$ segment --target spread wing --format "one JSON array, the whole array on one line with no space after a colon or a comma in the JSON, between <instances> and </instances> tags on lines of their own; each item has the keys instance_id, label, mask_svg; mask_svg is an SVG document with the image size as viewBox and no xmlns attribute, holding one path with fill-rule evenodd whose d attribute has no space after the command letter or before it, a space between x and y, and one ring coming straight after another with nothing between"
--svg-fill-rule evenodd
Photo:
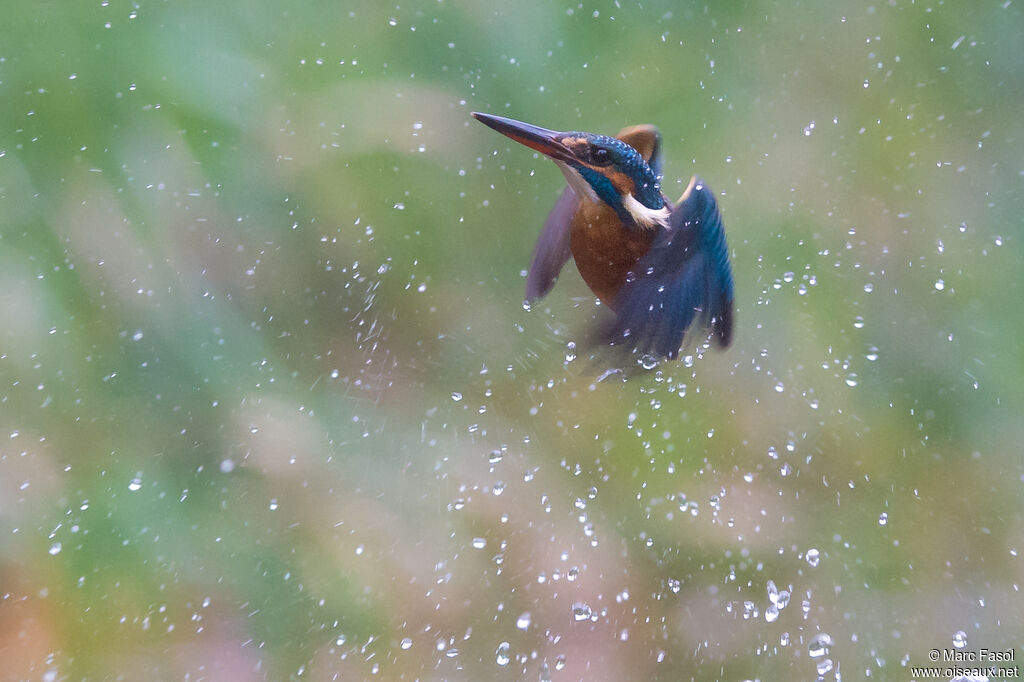
<instances>
[{"instance_id":1,"label":"spread wing","mask_svg":"<svg viewBox=\"0 0 1024 682\"><path fill-rule=\"evenodd\" d=\"M570 234L571 220L579 205L579 200L573 189L567 185L548 216L534 249L526 285L526 300L531 302L544 296L550 291L562 268L570 256Z\"/></svg>"},{"instance_id":2,"label":"spread wing","mask_svg":"<svg viewBox=\"0 0 1024 682\"><path fill-rule=\"evenodd\" d=\"M570 244L571 220L579 206L579 200L573 190L567 185L549 214L534 249L526 282L526 300L531 302L545 296L553 286L561 270L571 255ZM657 128L651 125L638 125L625 128L616 137L638 150L659 177L661 174L661 138Z\"/></svg>"},{"instance_id":3,"label":"spread wing","mask_svg":"<svg viewBox=\"0 0 1024 682\"><path fill-rule=\"evenodd\" d=\"M659 357L676 358L688 331L695 325L702 330L709 327L715 339L722 348L730 344L732 333L733 280L723 225L715 197L699 178L694 177L671 215L669 228L661 232L646 255L639 261L632 276L620 291L617 301L618 317L607 332L605 340L614 345L623 345Z\"/></svg>"}]
</instances>

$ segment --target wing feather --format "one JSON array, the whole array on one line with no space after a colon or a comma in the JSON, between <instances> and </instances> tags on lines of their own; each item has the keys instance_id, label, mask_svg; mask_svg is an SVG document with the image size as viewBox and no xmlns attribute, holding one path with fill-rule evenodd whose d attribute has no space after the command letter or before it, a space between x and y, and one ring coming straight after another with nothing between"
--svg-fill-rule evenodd
<instances>
[{"instance_id":1,"label":"wing feather","mask_svg":"<svg viewBox=\"0 0 1024 682\"><path fill-rule=\"evenodd\" d=\"M714 194L695 176L670 217L670 226L659 235L649 251L641 260L619 294L616 307L619 312L617 318L605 335L605 340L614 345L625 345L641 353L670 358L675 358L692 328L710 329L717 343L724 347L730 343L732 332L733 281L724 229Z\"/></svg>"},{"instance_id":2,"label":"wing feather","mask_svg":"<svg viewBox=\"0 0 1024 682\"><path fill-rule=\"evenodd\" d=\"M526 282L526 300L532 302L546 295L553 286L562 268L570 256L570 234L571 220L579 205L579 200L572 188L567 186L563 191L548 216L534 249Z\"/></svg>"}]
</instances>

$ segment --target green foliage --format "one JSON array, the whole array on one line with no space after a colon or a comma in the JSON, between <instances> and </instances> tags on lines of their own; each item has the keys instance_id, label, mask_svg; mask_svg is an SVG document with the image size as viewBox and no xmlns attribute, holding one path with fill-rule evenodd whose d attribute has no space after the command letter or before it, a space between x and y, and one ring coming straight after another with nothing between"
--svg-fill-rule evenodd
<instances>
[{"instance_id":1,"label":"green foliage","mask_svg":"<svg viewBox=\"0 0 1024 682\"><path fill-rule=\"evenodd\" d=\"M548 669L553 679L808 679L817 672L807 644L821 631L836 642L830 655L850 677L898 678L963 629L975 648L1019 646L1022 513L1021 223L1024 94L1021 9L1013 3L764 4L590 3L153 3L12 3L0 28L0 434L0 656L13 677L37 679L534 679ZM665 192L676 197L696 171L719 193L736 270L737 342L727 351L597 381L608 358L586 347L587 326L604 314L569 265L551 296L528 312L520 306L531 245L563 182L555 166L474 123L476 109L559 128L611 133L628 124L654 122L664 132ZM792 603L768 623L767 581L792 592ZM495 660L499 643L510 642L511 663Z\"/></svg>"}]
</instances>

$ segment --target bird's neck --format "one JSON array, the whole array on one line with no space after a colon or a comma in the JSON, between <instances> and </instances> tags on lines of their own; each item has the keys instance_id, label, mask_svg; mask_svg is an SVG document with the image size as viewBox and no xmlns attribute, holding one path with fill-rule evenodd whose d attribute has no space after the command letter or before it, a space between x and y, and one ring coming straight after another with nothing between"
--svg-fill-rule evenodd
<instances>
[{"instance_id":1,"label":"bird's neck","mask_svg":"<svg viewBox=\"0 0 1024 682\"><path fill-rule=\"evenodd\" d=\"M563 163L558 164L569 184L582 201L602 202L614 210L626 226L644 229L667 225L670 210L663 200L656 175L645 163L631 179L633 183L632 192L621 193L609 178L597 171L585 166L573 166Z\"/></svg>"},{"instance_id":2,"label":"bird's neck","mask_svg":"<svg viewBox=\"0 0 1024 682\"><path fill-rule=\"evenodd\" d=\"M635 186L632 195L640 204L649 209L655 210L659 210L665 207L665 203L660 188L659 179L650 167L645 164L633 178Z\"/></svg>"},{"instance_id":3,"label":"bird's neck","mask_svg":"<svg viewBox=\"0 0 1024 682\"><path fill-rule=\"evenodd\" d=\"M569 185L581 200L599 201L603 200L598 195L595 190L581 174L579 170L571 166L564 162L556 161L556 163L566 179Z\"/></svg>"}]
</instances>

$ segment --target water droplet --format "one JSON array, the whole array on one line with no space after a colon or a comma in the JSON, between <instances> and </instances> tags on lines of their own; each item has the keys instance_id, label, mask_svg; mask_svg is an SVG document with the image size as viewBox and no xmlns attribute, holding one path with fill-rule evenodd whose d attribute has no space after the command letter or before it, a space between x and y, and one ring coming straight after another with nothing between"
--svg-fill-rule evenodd
<instances>
[{"instance_id":1,"label":"water droplet","mask_svg":"<svg viewBox=\"0 0 1024 682\"><path fill-rule=\"evenodd\" d=\"M502 461L503 455L502 451L500 449L496 449L491 451L488 457L489 464L496 464Z\"/></svg>"},{"instance_id":2,"label":"water droplet","mask_svg":"<svg viewBox=\"0 0 1024 682\"><path fill-rule=\"evenodd\" d=\"M482 537L475 537L472 541L473 548L478 549L483 549L486 547L487 543L486 539Z\"/></svg>"},{"instance_id":3,"label":"water droplet","mask_svg":"<svg viewBox=\"0 0 1024 682\"><path fill-rule=\"evenodd\" d=\"M459 402L463 399L463 395L459 392L452 392L451 397L452 401Z\"/></svg>"},{"instance_id":4,"label":"water droplet","mask_svg":"<svg viewBox=\"0 0 1024 682\"><path fill-rule=\"evenodd\" d=\"M510 661L510 655L509 657L510 646L509 642L505 641L499 644L496 651L496 661L499 666L506 666Z\"/></svg>"},{"instance_id":5,"label":"water droplet","mask_svg":"<svg viewBox=\"0 0 1024 682\"><path fill-rule=\"evenodd\" d=\"M805 559L808 564L813 567L817 567L819 563L820 559L820 552L816 548L808 549L805 555Z\"/></svg>"},{"instance_id":6,"label":"water droplet","mask_svg":"<svg viewBox=\"0 0 1024 682\"><path fill-rule=\"evenodd\" d=\"M520 630L526 630L529 628L531 621L531 613L527 611L519 615L516 622L516 627Z\"/></svg>"},{"instance_id":7,"label":"water droplet","mask_svg":"<svg viewBox=\"0 0 1024 682\"><path fill-rule=\"evenodd\" d=\"M586 603L580 602L575 602L572 607L572 612L574 620L578 622L590 619L592 615L592 609Z\"/></svg>"},{"instance_id":8,"label":"water droplet","mask_svg":"<svg viewBox=\"0 0 1024 682\"><path fill-rule=\"evenodd\" d=\"M140 490L142 486L141 478L135 478L129 483L128 488L129 490L134 492Z\"/></svg>"},{"instance_id":9,"label":"water droplet","mask_svg":"<svg viewBox=\"0 0 1024 682\"><path fill-rule=\"evenodd\" d=\"M564 655L560 655L556 658L555 665L555 670L560 671L564 669L566 665L566 658Z\"/></svg>"},{"instance_id":10,"label":"water droplet","mask_svg":"<svg viewBox=\"0 0 1024 682\"><path fill-rule=\"evenodd\" d=\"M887 512L882 512L879 517L878 522L880 526L884 526L887 525L888 517L888 516Z\"/></svg>"},{"instance_id":11,"label":"water droplet","mask_svg":"<svg viewBox=\"0 0 1024 682\"><path fill-rule=\"evenodd\" d=\"M945 286L945 284L944 280L940 279L934 283L934 288L939 291L940 291L944 290Z\"/></svg>"},{"instance_id":12,"label":"water droplet","mask_svg":"<svg viewBox=\"0 0 1024 682\"><path fill-rule=\"evenodd\" d=\"M811 640L808 647L808 653L811 658L819 658L828 654L833 642L832 638L828 633L822 632L815 635Z\"/></svg>"},{"instance_id":13,"label":"water droplet","mask_svg":"<svg viewBox=\"0 0 1024 682\"><path fill-rule=\"evenodd\" d=\"M952 642L954 647L958 649L963 649L967 644L967 636L965 632L961 630L957 630L953 635Z\"/></svg>"},{"instance_id":14,"label":"water droplet","mask_svg":"<svg viewBox=\"0 0 1024 682\"><path fill-rule=\"evenodd\" d=\"M576 353L576 343L570 340L567 344L567 349L565 355L565 362L569 363L575 360L577 356Z\"/></svg>"},{"instance_id":15,"label":"water droplet","mask_svg":"<svg viewBox=\"0 0 1024 682\"><path fill-rule=\"evenodd\" d=\"M770 604L765 611L765 620L770 623L774 622L778 619L779 613L778 607L774 604Z\"/></svg>"},{"instance_id":16,"label":"water droplet","mask_svg":"<svg viewBox=\"0 0 1024 682\"><path fill-rule=\"evenodd\" d=\"M400 646L402 650L407 650L411 648L413 644L411 638L406 637L401 640Z\"/></svg>"},{"instance_id":17,"label":"water droplet","mask_svg":"<svg viewBox=\"0 0 1024 682\"><path fill-rule=\"evenodd\" d=\"M826 658L821 661L817 663L816 668L817 673L821 676L823 676L830 672L833 668L833 662L831 658Z\"/></svg>"},{"instance_id":18,"label":"water droplet","mask_svg":"<svg viewBox=\"0 0 1024 682\"><path fill-rule=\"evenodd\" d=\"M56 555L60 553L62 549L62 544L59 542L54 542L50 547L48 551L49 555Z\"/></svg>"},{"instance_id":19,"label":"water droplet","mask_svg":"<svg viewBox=\"0 0 1024 682\"><path fill-rule=\"evenodd\" d=\"M234 461L230 459L225 459L220 462L219 468L222 473L229 473L233 471L236 465Z\"/></svg>"},{"instance_id":20,"label":"water droplet","mask_svg":"<svg viewBox=\"0 0 1024 682\"><path fill-rule=\"evenodd\" d=\"M269 510L273 511L277 510L279 505L277 500L278 499L274 498L270 500L269 506Z\"/></svg>"}]
</instances>

